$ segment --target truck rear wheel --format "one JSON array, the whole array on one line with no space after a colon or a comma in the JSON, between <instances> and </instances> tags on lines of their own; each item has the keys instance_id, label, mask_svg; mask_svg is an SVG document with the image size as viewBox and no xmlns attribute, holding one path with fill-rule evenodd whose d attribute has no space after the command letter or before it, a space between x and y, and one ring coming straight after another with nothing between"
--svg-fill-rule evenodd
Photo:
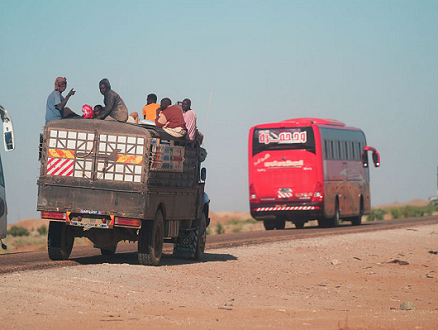
<instances>
[{"instance_id":1,"label":"truck rear wheel","mask_svg":"<svg viewBox=\"0 0 438 330\"><path fill-rule=\"evenodd\" d=\"M138 250L138 259L140 264L147 265L158 265L160 261L162 253L164 242L164 221L163 216L161 210L158 210L155 217L154 221L149 221L143 220L139 233Z\"/></svg>"},{"instance_id":2,"label":"truck rear wheel","mask_svg":"<svg viewBox=\"0 0 438 330\"><path fill-rule=\"evenodd\" d=\"M59 222L51 221L49 225L48 238L48 252L50 260L64 260L68 259L71 253L73 247L74 241L74 235L71 229L64 222Z\"/></svg>"}]
</instances>

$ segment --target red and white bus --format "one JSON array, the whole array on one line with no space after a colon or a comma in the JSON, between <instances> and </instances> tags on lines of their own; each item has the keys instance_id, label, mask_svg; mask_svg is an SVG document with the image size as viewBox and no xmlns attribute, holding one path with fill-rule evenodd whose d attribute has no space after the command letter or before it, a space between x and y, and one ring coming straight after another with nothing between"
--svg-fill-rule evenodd
<instances>
[{"instance_id":1,"label":"red and white bus","mask_svg":"<svg viewBox=\"0 0 438 330\"><path fill-rule=\"evenodd\" d=\"M362 215L371 213L368 151L372 151L372 156L375 167L380 166L380 157L376 149L367 146L364 132L358 128L348 127L338 120L311 118L298 118L283 121L278 123L262 124L251 128L249 135L249 193L251 214L254 219L264 221L265 230L285 229L285 221L292 221L297 228L302 228L308 220L318 220L319 227L334 227L339 225L339 220L351 221L352 225L360 225Z\"/></svg>"}]
</instances>

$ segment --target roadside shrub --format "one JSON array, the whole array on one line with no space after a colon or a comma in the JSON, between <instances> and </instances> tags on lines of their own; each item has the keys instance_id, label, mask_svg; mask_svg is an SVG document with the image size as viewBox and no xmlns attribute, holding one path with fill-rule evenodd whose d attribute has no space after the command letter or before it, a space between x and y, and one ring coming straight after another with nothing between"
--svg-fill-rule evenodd
<instances>
[{"instance_id":1,"label":"roadside shrub","mask_svg":"<svg viewBox=\"0 0 438 330\"><path fill-rule=\"evenodd\" d=\"M390 208L391 218L393 219L397 219L402 218L402 213L401 208Z\"/></svg>"},{"instance_id":2,"label":"roadside shrub","mask_svg":"<svg viewBox=\"0 0 438 330\"><path fill-rule=\"evenodd\" d=\"M8 233L7 234L15 237L18 236L29 236L29 231L25 228L17 226L12 226L10 230L6 232Z\"/></svg>"},{"instance_id":3,"label":"roadside shrub","mask_svg":"<svg viewBox=\"0 0 438 330\"><path fill-rule=\"evenodd\" d=\"M47 233L47 227L44 225L40 226L42 227L37 228L37 231L39 235L46 235Z\"/></svg>"},{"instance_id":4,"label":"roadside shrub","mask_svg":"<svg viewBox=\"0 0 438 330\"><path fill-rule=\"evenodd\" d=\"M216 233L218 234L222 234L226 231L225 230L223 226L219 221L216 225Z\"/></svg>"},{"instance_id":5,"label":"roadside shrub","mask_svg":"<svg viewBox=\"0 0 438 330\"><path fill-rule=\"evenodd\" d=\"M391 214L392 219L411 218L421 217L433 215L432 214L437 211L437 207L429 204L430 205L417 207L415 206L410 206L398 207L390 208L389 210Z\"/></svg>"},{"instance_id":6,"label":"roadside shrub","mask_svg":"<svg viewBox=\"0 0 438 330\"><path fill-rule=\"evenodd\" d=\"M433 213L438 211L438 204L430 204L425 207L425 215L429 216L432 215L433 215Z\"/></svg>"},{"instance_id":7,"label":"roadside shrub","mask_svg":"<svg viewBox=\"0 0 438 330\"><path fill-rule=\"evenodd\" d=\"M380 220L384 220L384 215L388 212L383 209L372 209L370 214L367 217L367 221L373 221Z\"/></svg>"},{"instance_id":8,"label":"roadside shrub","mask_svg":"<svg viewBox=\"0 0 438 330\"><path fill-rule=\"evenodd\" d=\"M228 221L227 224L228 225L238 225L239 223L240 222L236 219L232 219Z\"/></svg>"}]
</instances>

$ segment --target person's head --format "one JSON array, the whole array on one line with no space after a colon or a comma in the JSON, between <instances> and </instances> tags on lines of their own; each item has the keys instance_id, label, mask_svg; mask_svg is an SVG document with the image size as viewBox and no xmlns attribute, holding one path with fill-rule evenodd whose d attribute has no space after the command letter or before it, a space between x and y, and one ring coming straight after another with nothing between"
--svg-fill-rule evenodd
<instances>
[{"instance_id":1,"label":"person's head","mask_svg":"<svg viewBox=\"0 0 438 330\"><path fill-rule=\"evenodd\" d=\"M160 103L160 107L163 112L167 107L171 105L171 100L168 98L163 98Z\"/></svg>"},{"instance_id":2,"label":"person's head","mask_svg":"<svg viewBox=\"0 0 438 330\"><path fill-rule=\"evenodd\" d=\"M96 105L94 108L94 117L95 117L99 116L102 111L103 111L103 107L100 105Z\"/></svg>"},{"instance_id":3,"label":"person's head","mask_svg":"<svg viewBox=\"0 0 438 330\"><path fill-rule=\"evenodd\" d=\"M56 90L62 93L66 89L67 85L67 82L65 77L57 77L55 81L55 90Z\"/></svg>"},{"instance_id":4,"label":"person's head","mask_svg":"<svg viewBox=\"0 0 438 330\"><path fill-rule=\"evenodd\" d=\"M82 110L83 114L83 118L88 119L92 119L94 118L94 114L93 109L90 105L85 104L84 106L83 104Z\"/></svg>"},{"instance_id":5,"label":"person's head","mask_svg":"<svg viewBox=\"0 0 438 330\"><path fill-rule=\"evenodd\" d=\"M99 83L99 88L102 95L106 95L104 94L111 89L111 87L110 83L108 79L104 78Z\"/></svg>"},{"instance_id":6,"label":"person's head","mask_svg":"<svg viewBox=\"0 0 438 330\"><path fill-rule=\"evenodd\" d=\"M134 119L137 124L138 122L138 113L136 112L134 112L129 115L130 116Z\"/></svg>"},{"instance_id":7,"label":"person's head","mask_svg":"<svg viewBox=\"0 0 438 330\"><path fill-rule=\"evenodd\" d=\"M187 98L182 101L182 108L184 112L185 112L191 109L191 100Z\"/></svg>"},{"instance_id":8,"label":"person's head","mask_svg":"<svg viewBox=\"0 0 438 330\"><path fill-rule=\"evenodd\" d=\"M151 104L152 103L156 103L157 101L157 96L154 94L149 94L147 97L147 105Z\"/></svg>"}]
</instances>

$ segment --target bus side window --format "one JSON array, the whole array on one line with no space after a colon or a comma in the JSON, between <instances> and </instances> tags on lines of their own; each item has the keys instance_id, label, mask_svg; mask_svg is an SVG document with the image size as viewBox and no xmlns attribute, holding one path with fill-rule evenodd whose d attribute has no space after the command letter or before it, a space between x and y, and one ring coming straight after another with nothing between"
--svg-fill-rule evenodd
<instances>
[{"instance_id":1,"label":"bus side window","mask_svg":"<svg viewBox=\"0 0 438 330\"><path fill-rule=\"evenodd\" d=\"M339 155L339 143L338 141L334 141L334 159L338 160L340 158Z\"/></svg>"},{"instance_id":2,"label":"bus side window","mask_svg":"<svg viewBox=\"0 0 438 330\"><path fill-rule=\"evenodd\" d=\"M339 151L339 159L343 159L345 158L344 151L342 145L340 141L337 141L337 143Z\"/></svg>"},{"instance_id":3,"label":"bus side window","mask_svg":"<svg viewBox=\"0 0 438 330\"><path fill-rule=\"evenodd\" d=\"M348 160L349 159L348 146L347 141L344 141L343 143L344 155L344 159Z\"/></svg>"},{"instance_id":4,"label":"bus side window","mask_svg":"<svg viewBox=\"0 0 438 330\"><path fill-rule=\"evenodd\" d=\"M328 160L329 159L331 159L330 154L329 141L325 140L324 141L324 148L325 156L324 158Z\"/></svg>"}]
</instances>

